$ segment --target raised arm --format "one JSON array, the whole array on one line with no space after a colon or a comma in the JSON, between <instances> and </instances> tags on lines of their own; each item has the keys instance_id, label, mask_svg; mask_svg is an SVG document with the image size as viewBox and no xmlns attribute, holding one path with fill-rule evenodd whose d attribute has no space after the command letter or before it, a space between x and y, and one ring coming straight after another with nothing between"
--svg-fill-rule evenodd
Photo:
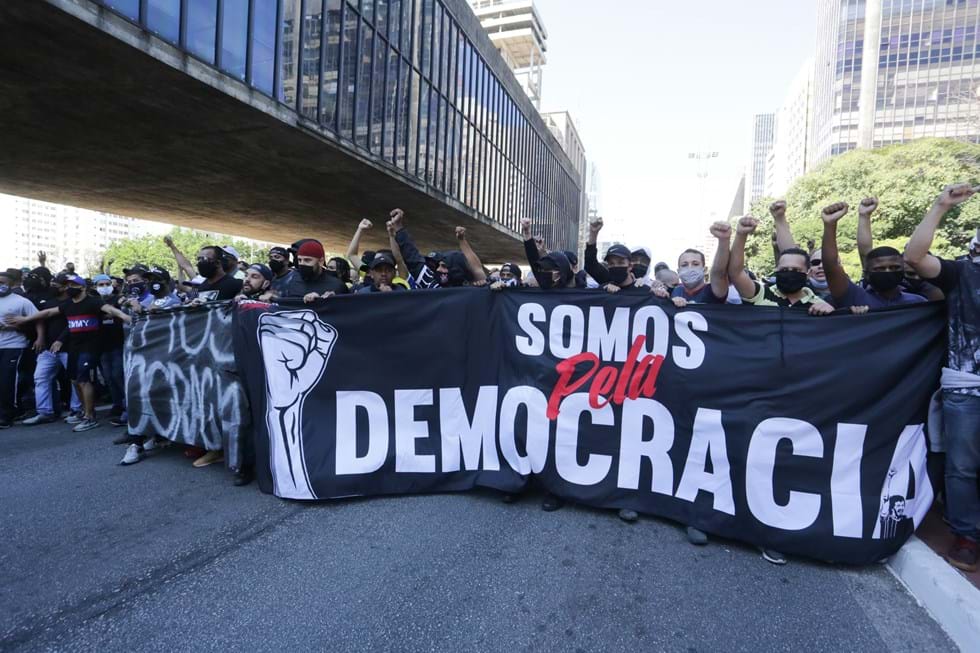
<instances>
[{"instance_id":1,"label":"raised arm","mask_svg":"<svg viewBox=\"0 0 980 653\"><path fill-rule=\"evenodd\" d=\"M871 228L871 216L878 207L878 200L874 197L870 197L862 200L858 208L857 245L861 263L863 269L865 268L867 255L873 248L873 238Z\"/></svg>"},{"instance_id":2,"label":"raised arm","mask_svg":"<svg viewBox=\"0 0 980 653\"><path fill-rule=\"evenodd\" d=\"M840 299L846 296L849 288L850 280L840 262L837 241L837 229L838 223L847 213L850 207L845 203L835 203L823 209L821 215L824 225L822 244L822 253L823 267L831 294L836 299Z\"/></svg>"},{"instance_id":3,"label":"raised arm","mask_svg":"<svg viewBox=\"0 0 980 653\"><path fill-rule=\"evenodd\" d=\"M359 245L362 234L366 231L373 227L371 220L363 219L359 224L352 238L347 250L346 255L352 266L356 270L360 269L362 262L359 252Z\"/></svg>"},{"instance_id":4,"label":"raised arm","mask_svg":"<svg viewBox=\"0 0 980 653\"><path fill-rule=\"evenodd\" d=\"M924 279L935 279L940 275L941 267L939 259L929 253L935 233L941 220L950 209L966 201L978 191L968 184L961 183L954 185L947 186L935 201L933 205L913 233L906 247L905 259L919 274Z\"/></svg>"},{"instance_id":5,"label":"raised arm","mask_svg":"<svg viewBox=\"0 0 980 653\"><path fill-rule=\"evenodd\" d=\"M400 249L400 251L410 273L413 277L417 278L425 264L425 260L417 248L409 233L405 228L403 223L404 213L401 209L396 208L390 212L390 222L395 229L395 237Z\"/></svg>"},{"instance_id":6,"label":"raised arm","mask_svg":"<svg viewBox=\"0 0 980 653\"><path fill-rule=\"evenodd\" d=\"M466 231L465 227L457 226L455 230L455 234L459 242L460 251L463 253L472 276L474 284L486 283L486 277L482 263L466 238Z\"/></svg>"},{"instance_id":7,"label":"raised arm","mask_svg":"<svg viewBox=\"0 0 980 653\"><path fill-rule=\"evenodd\" d=\"M521 218L521 231L525 253L528 263L532 270L536 267L541 257L534 239L531 233L531 220L528 218Z\"/></svg>"},{"instance_id":8,"label":"raised arm","mask_svg":"<svg viewBox=\"0 0 980 653\"><path fill-rule=\"evenodd\" d=\"M759 222L751 216L745 216L740 218L736 226L736 231L730 253L728 269L728 277L734 285L742 298L751 298L757 293L755 284L745 271L745 247L748 236L755 232Z\"/></svg>"},{"instance_id":9,"label":"raised arm","mask_svg":"<svg viewBox=\"0 0 980 653\"><path fill-rule=\"evenodd\" d=\"M771 204L769 209L774 221L774 229L776 237L776 245L778 249L776 253L777 263L779 254L783 251L796 247L786 215L787 203L783 200L779 200Z\"/></svg>"},{"instance_id":10,"label":"raised arm","mask_svg":"<svg viewBox=\"0 0 980 653\"><path fill-rule=\"evenodd\" d=\"M402 255L401 250L396 238L396 230L393 222L389 220L386 224L386 227L389 238L389 248L391 249L396 262L398 275L407 280L410 278L408 268Z\"/></svg>"},{"instance_id":11,"label":"raised arm","mask_svg":"<svg viewBox=\"0 0 980 653\"><path fill-rule=\"evenodd\" d=\"M730 255L730 245L732 230L728 222L717 221L710 228L710 232L718 241L718 247L710 272L710 282L713 294L720 299L727 298L730 285L728 273L728 267Z\"/></svg>"},{"instance_id":12,"label":"raised arm","mask_svg":"<svg viewBox=\"0 0 980 653\"><path fill-rule=\"evenodd\" d=\"M188 278L194 278L197 274L197 269L182 252L178 249L170 236L168 235L163 238L165 244L171 251L178 265L179 269L183 270L188 276Z\"/></svg>"},{"instance_id":13,"label":"raised arm","mask_svg":"<svg viewBox=\"0 0 980 653\"><path fill-rule=\"evenodd\" d=\"M607 268L598 261L597 254L597 236L603 226L603 220L601 217L590 223L589 228L590 230L584 254L585 259L584 268L587 274L593 278L600 286L609 283L609 276Z\"/></svg>"}]
</instances>

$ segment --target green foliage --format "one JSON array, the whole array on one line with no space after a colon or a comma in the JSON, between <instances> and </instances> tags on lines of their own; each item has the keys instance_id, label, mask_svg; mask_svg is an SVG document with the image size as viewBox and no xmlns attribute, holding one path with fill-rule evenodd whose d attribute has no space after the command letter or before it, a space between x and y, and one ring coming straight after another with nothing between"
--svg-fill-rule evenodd
<instances>
[{"instance_id":1,"label":"green foliage","mask_svg":"<svg viewBox=\"0 0 980 653\"><path fill-rule=\"evenodd\" d=\"M856 150L830 159L796 181L786 195L788 217L795 239L804 246L812 239L819 248L823 229L820 213L823 207L838 201L847 202L852 209L839 225L838 240L842 261L851 277L861 276L856 245L857 206L864 197L875 196L879 198L879 207L872 218L872 230L875 246L890 245L901 251L913 231L946 185L959 182L977 184L980 179L980 145L945 139L922 139L908 143L872 150ZM941 224L932 248L933 253L945 257L953 257L962 254L980 222L980 201L971 201L951 211ZM768 207L774 198L763 198L753 204L752 214L760 220L760 227L747 245L747 262L752 269L766 273L773 268L771 238L773 227Z\"/></svg>"},{"instance_id":2,"label":"green foliage","mask_svg":"<svg viewBox=\"0 0 980 653\"><path fill-rule=\"evenodd\" d=\"M177 264L170 250L165 244L162 236L149 235L138 238L117 240L111 243L104 253L103 259L107 265L111 262L111 274L122 276L123 269L137 263L142 263L148 266L157 266L167 269L173 277L177 278ZM203 232L175 227L168 233L179 250L193 263L200 248L206 245L233 245L245 261L265 261L267 252L239 239L219 237ZM88 268L93 274L100 266L96 263Z\"/></svg>"}]
</instances>

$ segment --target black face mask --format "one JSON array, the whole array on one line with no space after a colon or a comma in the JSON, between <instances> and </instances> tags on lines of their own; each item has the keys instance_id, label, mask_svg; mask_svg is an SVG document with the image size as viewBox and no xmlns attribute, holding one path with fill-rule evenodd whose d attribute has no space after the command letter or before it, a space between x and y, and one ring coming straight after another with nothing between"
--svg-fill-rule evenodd
<instances>
[{"instance_id":1,"label":"black face mask","mask_svg":"<svg viewBox=\"0 0 980 653\"><path fill-rule=\"evenodd\" d=\"M142 295L145 291L146 287L144 283L135 283L131 284L127 284L125 293L130 296L138 297Z\"/></svg>"},{"instance_id":2,"label":"black face mask","mask_svg":"<svg viewBox=\"0 0 980 653\"><path fill-rule=\"evenodd\" d=\"M311 281L315 279L319 276L319 266L298 265L297 268L301 276L304 281Z\"/></svg>"},{"instance_id":3,"label":"black face mask","mask_svg":"<svg viewBox=\"0 0 980 653\"><path fill-rule=\"evenodd\" d=\"M286 267L285 261L279 260L274 260L270 259L269 263L269 267L272 271L276 275L280 274Z\"/></svg>"},{"instance_id":4,"label":"black face mask","mask_svg":"<svg viewBox=\"0 0 980 653\"><path fill-rule=\"evenodd\" d=\"M465 284L466 278L465 273L461 270L455 268L450 270L448 277L448 284L451 286L461 286Z\"/></svg>"},{"instance_id":5,"label":"black face mask","mask_svg":"<svg viewBox=\"0 0 980 653\"><path fill-rule=\"evenodd\" d=\"M237 267L237 263L229 257L222 257L221 264L222 270L227 273L232 273L235 269Z\"/></svg>"},{"instance_id":6,"label":"black face mask","mask_svg":"<svg viewBox=\"0 0 980 653\"><path fill-rule=\"evenodd\" d=\"M161 294L161 291L165 290L165 286L159 282L154 282L150 284L150 290L152 294L157 295Z\"/></svg>"},{"instance_id":7,"label":"black face mask","mask_svg":"<svg viewBox=\"0 0 980 653\"><path fill-rule=\"evenodd\" d=\"M775 272L776 285L778 290L785 295L798 292L805 287L807 280L807 274L803 272L792 270L784 270Z\"/></svg>"},{"instance_id":8,"label":"black face mask","mask_svg":"<svg viewBox=\"0 0 980 653\"><path fill-rule=\"evenodd\" d=\"M44 289L45 285L41 279L36 277L26 277L23 283L24 287L27 292L37 292Z\"/></svg>"},{"instance_id":9,"label":"black face mask","mask_svg":"<svg viewBox=\"0 0 980 653\"><path fill-rule=\"evenodd\" d=\"M71 287L66 290L68 297L73 299L82 295L83 289L75 287Z\"/></svg>"},{"instance_id":10,"label":"black face mask","mask_svg":"<svg viewBox=\"0 0 980 653\"><path fill-rule=\"evenodd\" d=\"M608 270L610 282L616 285L620 285L626 282L630 272L628 267L610 267Z\"/></svg>"},{"instance_id":11,"label":"black face mask","mask_svg":"<svg viewBox=\"0 0 980 653\"><path fill-rule=\"evenodd\" d=\"M881 271L877 272L870 272L868 275L868 280L873 289L879 292L888 292L898 287L904 279L904 271Z\"/></svg>"},{"instance_id":12,"label":"black face mask","mask_svg":"<svg viewBox=\"0 0 980 653\"><path fill-rule=\"evenodd\" d=\"M556 283L550 271L545 271L542 277L539 281L539 285L541 289L545 290L549 290L555 287Z\"/></svg>"},{"instance_id":13,"label":"black face mask","mask_svg":"<svg viewBox=\"0 0 980 653\"><path fill-rule=\"evenodd\" d=\"M644 278L648 271L648 265L642 264L633 264L633 270L634 276L638 278Z\"/></svg>"},{"instance_id":14,"label":"black face mask","mask_svg":"<svg viewBox=\"0 0 980 653\"><path fill-rule=\"evenodd\" d=\"M207 259L205 260L199 260L197 264L197 270L200 275L206 279L213 277L219 268L217 261Z\"/></svg>"}]
</instances>

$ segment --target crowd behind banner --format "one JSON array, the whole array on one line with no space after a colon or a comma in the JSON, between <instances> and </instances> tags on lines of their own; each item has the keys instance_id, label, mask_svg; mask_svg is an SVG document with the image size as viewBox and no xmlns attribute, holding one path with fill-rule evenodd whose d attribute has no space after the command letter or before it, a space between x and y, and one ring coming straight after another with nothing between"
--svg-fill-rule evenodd
<instances>
[{"instance_id":1,"label":"crowd behind banner","mask_svg":"<svg viewBox=\"0 0 980 653\"><path fill-rule=\"evenodd\" d=\"M851 208L840 202L823 209L823 242L800 248L792 236L783 201L770 206L775 226L772 269L752 271L745 266L745 241L759 226L752 216L741 217L734 225L719 221L709 228L719 247L709 269L704 253L691 248L681 253L674 267L665 262L653 263L648 248L614 245L600 255L595 245L603 220L592 222L581 266L576 252L547 249L541 238L533 236L531 219L521 223L526 259L487 269L470 243L464 227L456 227L457 250L422 252L410 235L403 211L394 209L386 221L389 247L375 251L360 251L360 237L374 226L366 219L359 224L345 257L327 258L321 242L308 238L269 251L267 261L242 261L233 247L216 244L200 248L193 262L167 239L182 280L175 281L168 269L132 261L120 277L107 270L89 279L77 275L72 263L53 273L42 251L36 268L7 268L0 276L0 428L66 421L76 433L100 427L95 407L103 397L111 401L109 421L113 426L133 427L133 418L127 414L124 361L127 332L147 314L224 300L307 304L316 307L346 293L410 292L423 301L442 288L471 288L475 292L505 291L515 287L534 287L550 293L572 288L609 293L647 294L681 308L691 304L740 304L781 307L818 318L841 310L859 314L900 305L945 300L948 317L948 358L937 397L941 426L930 429L930 450L945 452L943 506L954 537L946 558L959 569L976 569L980 495L977 484L980 451L980 228L965 255L954 260L939 259L928 252L943 215L974 196L978 189L962 184L945 187L902 251L873 245L870 225L878 200L868 197L857 206L862 278L850 279L841 264L837 244L837 223ZM254 473L245 458L226 456L219 437L185 449L196 468L225 461L235 473L235 485L248 484ZM114 443L128 445L121 464L137 463L149 452L182 440L171 432L146 434L127 429ZM549 493L541 503L544 510L560 509L562 501ZM706 534L690 526L687 535L693 544L707 543ZM778 564L786 561L778 551L764 550L765 559ZM637 513L624 508L620 518L635 522ZM207 381L217 387L228 381L219 375Z\"/></svg>"}]
</instances>

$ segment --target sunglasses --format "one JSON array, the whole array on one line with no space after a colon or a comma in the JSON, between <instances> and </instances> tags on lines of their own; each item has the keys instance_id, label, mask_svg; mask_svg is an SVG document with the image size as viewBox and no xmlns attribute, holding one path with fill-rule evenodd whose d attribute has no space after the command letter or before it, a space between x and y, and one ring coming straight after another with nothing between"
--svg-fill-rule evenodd
<instances>
[{"instance_id":1,"label":"sunglasses","mask_svg":"<svg viewBox=\"0 0 980 653\"><path fill-rule=\"evenodd\" d=\"M822 265L822 260L820 259L811 259L811 267L817 267Z\"/></svg>"}]
</instances>

